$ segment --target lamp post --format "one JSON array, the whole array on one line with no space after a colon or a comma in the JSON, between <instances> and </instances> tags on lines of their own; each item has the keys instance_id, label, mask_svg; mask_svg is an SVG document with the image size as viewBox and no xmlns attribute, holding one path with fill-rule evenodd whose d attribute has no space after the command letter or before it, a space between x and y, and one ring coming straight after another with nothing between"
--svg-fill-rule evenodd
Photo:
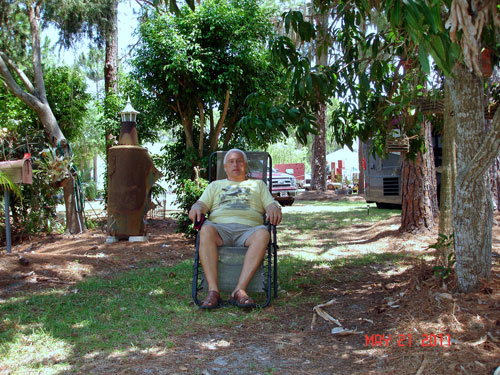
<instances>
[{"instance_id":1,"label":"lamp post","mask_svg":"<svg viewBox=\"0 0 500 375\"><path fill-rule=\"evenodd\" d=\"M109 148L108 165L108 235L106 242L111 243L121 239L127 239L131 241L147 241L146 215L150 208L154 207L150 199L151 187L161 177L161 173L156 169L146 149L139 146L136 125L137 112L131 105L130 98L128 98L125 108L119 113L121 117L121 130L118 145Z\"/></svg>"},{"instance_id":2,"label":"lamp post","mask_svg":"<svg viewBox=\"0 0 500 375\"><path fill-rule=\"evenodd\" d=\"M137 115L141 112L135 110L132 106L131 104L130 97L128 97L127 102L125 107L120 113L122 121L123 122L134 122L135 124Z\"/></svg>"},{"instance_id":3,"label":"lamp post","mask_svg":"<svg viewBox=\"0 0 500 375\"><path fill-rule=\"evenodd\" d=\"M122 124L118 145L139 145L136 127L136 117L140 112L137 111L132 107L129 96L126 105L124 109L120 112Z\"/></svg>"}]
</instances>

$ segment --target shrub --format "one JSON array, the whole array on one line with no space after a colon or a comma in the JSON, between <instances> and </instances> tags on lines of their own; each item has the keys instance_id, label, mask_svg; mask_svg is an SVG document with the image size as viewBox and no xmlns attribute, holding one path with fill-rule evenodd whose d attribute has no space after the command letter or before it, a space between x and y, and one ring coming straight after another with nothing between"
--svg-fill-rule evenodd
<instances>
[{"instance_id":1,"label":"shrub","mask_svg":"<svg viewBox=\"0 0 500 375\"><path fill-rule=\"evenodd\" d=\"M86 199L90 201L92 201L96 199L98 195L97 186L96 187L96 182L92 180L91 180L85 184L84 185L84 194Z\"/></svg>"},{"instance_id":2,"label":"shrub","mask_svg":"<svg viewBox=\"0 0 500 375\"><path fill-rule=\"evenodd\" d=\"M194 181L185 178L176 190L177 197L176 202L182 210L181 212L175 214L177 225L176 231L180 233L184 233L186 237L193 237L197 234L193 227L193 223L188 219L188 214L191 207L201 196L208 183L208 181L202 178L200 178Z\"/></svg>"},{"instance_id":3,"label":"shrub","mask_svg":"<svg viewBox=\"0 0 500 375\"><path fill-rule=\"evenodd\" d=\"M25 134L20 134L15 131L4 131L1 138L3 154L1 159L6 160L22 159L26 153L30 153L33 171L33 183L18 185L22 197L11 196L10 208L12 212L12 238L14 243L28 235L43 232L49 233L55 230L59 230L56 213L57 195L60 188L53 181L54 166L47 161L46 146L42 133L34 129L27 127ZM0 225L5 225L5 218L0 215ZM3 232L0 236L3 240Z\"/></svg>"}]
</instances>

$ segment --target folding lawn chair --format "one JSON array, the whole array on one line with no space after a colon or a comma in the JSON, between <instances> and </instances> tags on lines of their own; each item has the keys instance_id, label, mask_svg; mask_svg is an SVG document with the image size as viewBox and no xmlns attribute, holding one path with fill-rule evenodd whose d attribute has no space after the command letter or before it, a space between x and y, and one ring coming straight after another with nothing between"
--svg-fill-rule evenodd
<instances>
[{"instance_id":1,"label":"folding lawn chair","mask_svg":"<svg viewBox=\"0 0 500 375\"><path fill-rule=\"evenodd\" d=\"M274 290L274 298L277 298L277 242L276 225L267 224L270 236L267 252L260 267L255 274L247 289L256 302L256 306L262 308L269 305ZM229 247L223 246L218 248L218 283L220 291L230 293L234 289L241 271L247 247ZM262 179L272 192L272 161L270 155L266 152L246 152L248 160L247 178ZM192 296L195 303L199 305L208 292L208 286L205 280L199 257L199 233L196 240L192 287ZM209 160L209 181L227 178L223 165L225 151L219 151L211 154ZM222 304L229 304L228 300ZM204 294L200 299L199 294Z\"/></svg>"}]
</instances>

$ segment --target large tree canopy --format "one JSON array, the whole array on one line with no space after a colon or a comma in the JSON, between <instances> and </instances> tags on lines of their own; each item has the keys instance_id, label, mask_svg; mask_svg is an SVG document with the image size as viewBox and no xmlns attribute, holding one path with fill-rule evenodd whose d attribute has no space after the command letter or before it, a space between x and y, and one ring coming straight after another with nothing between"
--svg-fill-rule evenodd
<instances>
[{"instance_id":1,"label":"large tree canopy","mask_svg":"<svg viewBox=\"0 0 500 375\"><path fill-rule=\"evenodd\" d=\"M498 53L500 20L498 16L499 5L497 1L420 0L412 1L389 0L370 3L363 1L342 1L318 0L314 3L325 8L334 20L332 28L327 31L344 55L343 59L335 60L331 71L339 76L333 92L353 99L344 101L335 124L338 139L343 143L349 143L358 135L365 137L378 133L384 135L398 117L410 119L400 123L405 131L417 132L419 107L415 105L416 93L426 94L426 86L420 77L430 73L430 56L449 84L451 96L451 108L457 131L457 180L455 186L454 222L457 280L461 291L469 291L478 286L479 277L488 277L491 267L491 234L492 216L487 171L500 150L500 116L497 111L488 130L484 114L484 85L479 61L482 48L490 49L492 61L498 65L499 57ZM300 22L293 24L291 12L288 17L289 22L301 33ZM359 117L360 113L369 117Z\"/></svg>"},{"instance_id":2,"label":"large tree canopy","mask_svg":"<svg viewBox=\"0 0 500 375\"><path fill-rule=\"evenodd\" d=\"M281 134L287 134L286 120L278 121L260 118L255 121L240 121L249 114L248 105L258 106L258 98L265 97L273 104L280 97L287 82L285 71L274 64L266 44L274 32L268 15L254 0L236 1L207 0L203 2L193 11L185 7L178 16L157 12L146 17L140 28L141 40L136 52L133 74L145 87L147 100L155 103L149 107L152 124L164 123L166 128L182 124L187 149L197 149L197 158L222 146L227 146L237 138L247 139L250 143L263 145L275 139Z\"/></svg>"},{"instance_id":3,"label":"large tree canopy","mask_svg":"<svg viewBox=\"0 0 500 375\"><path fill-rule=\"evenodd\" d=\"M45 131L48 143L62 151L66 158L71 157L71 149L52 108L58 103L64 93L60 92L52 103L49 100L51 93L47 93L42 56L41 39L41 30L49 23L57 23L62 20L70 20L74 14L66 12L65 2L57 1L32 1L14 0L7 2L1 2L0 10L0 84L18 98L28 107L36 113ZM67 228L70 232L75 233L84 230L83 213L77 206L73 196L75 181L74 173L68 169L62 182L64 187L65 193ZM71 2L71 5L82 4L89 8L95 9L86 2ZM61 30L62 34L68 30ZM68 121L64 118L63 123ZM31 62L27 57L31 57ZM69 90L70 85L65 90Z\"/></svg>"}]
</instances>

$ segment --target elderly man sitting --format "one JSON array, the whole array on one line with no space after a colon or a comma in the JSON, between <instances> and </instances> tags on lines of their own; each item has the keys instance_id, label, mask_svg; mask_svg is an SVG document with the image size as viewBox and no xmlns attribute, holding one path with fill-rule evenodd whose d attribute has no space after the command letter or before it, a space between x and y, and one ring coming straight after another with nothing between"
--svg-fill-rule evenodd
<instances>
[{"instance_id":1,"label":"elderly man sitting","mask_svg":"<svg viewBox=\"0 0 500 375\"><path fill-rule=\"evenodd\" d=\"M263 259L270 237L267 227L263 223L264 212L272 225L277 225L282 221L281 206L273 199L265 183L261 180L247 179L246 173L248 166L247 156L242 150L232 149L226 153L224 160L224 169L227 175L227 179L215 181L209 184L200 198L190 209L189 218L194 222L199 221L203 215L210 211L209 220L206 220L200 230L199 253L208 286L208 296L201 302L200 307L204 309L210 309L218 307L221 301L221 297L218 286L218 255L217 246L244 246L248 247L238 281L232 293L231 298L232 303L240 307L255 307L255 302L245 293L248 285Z\"/></svg>"}]
</instances>

